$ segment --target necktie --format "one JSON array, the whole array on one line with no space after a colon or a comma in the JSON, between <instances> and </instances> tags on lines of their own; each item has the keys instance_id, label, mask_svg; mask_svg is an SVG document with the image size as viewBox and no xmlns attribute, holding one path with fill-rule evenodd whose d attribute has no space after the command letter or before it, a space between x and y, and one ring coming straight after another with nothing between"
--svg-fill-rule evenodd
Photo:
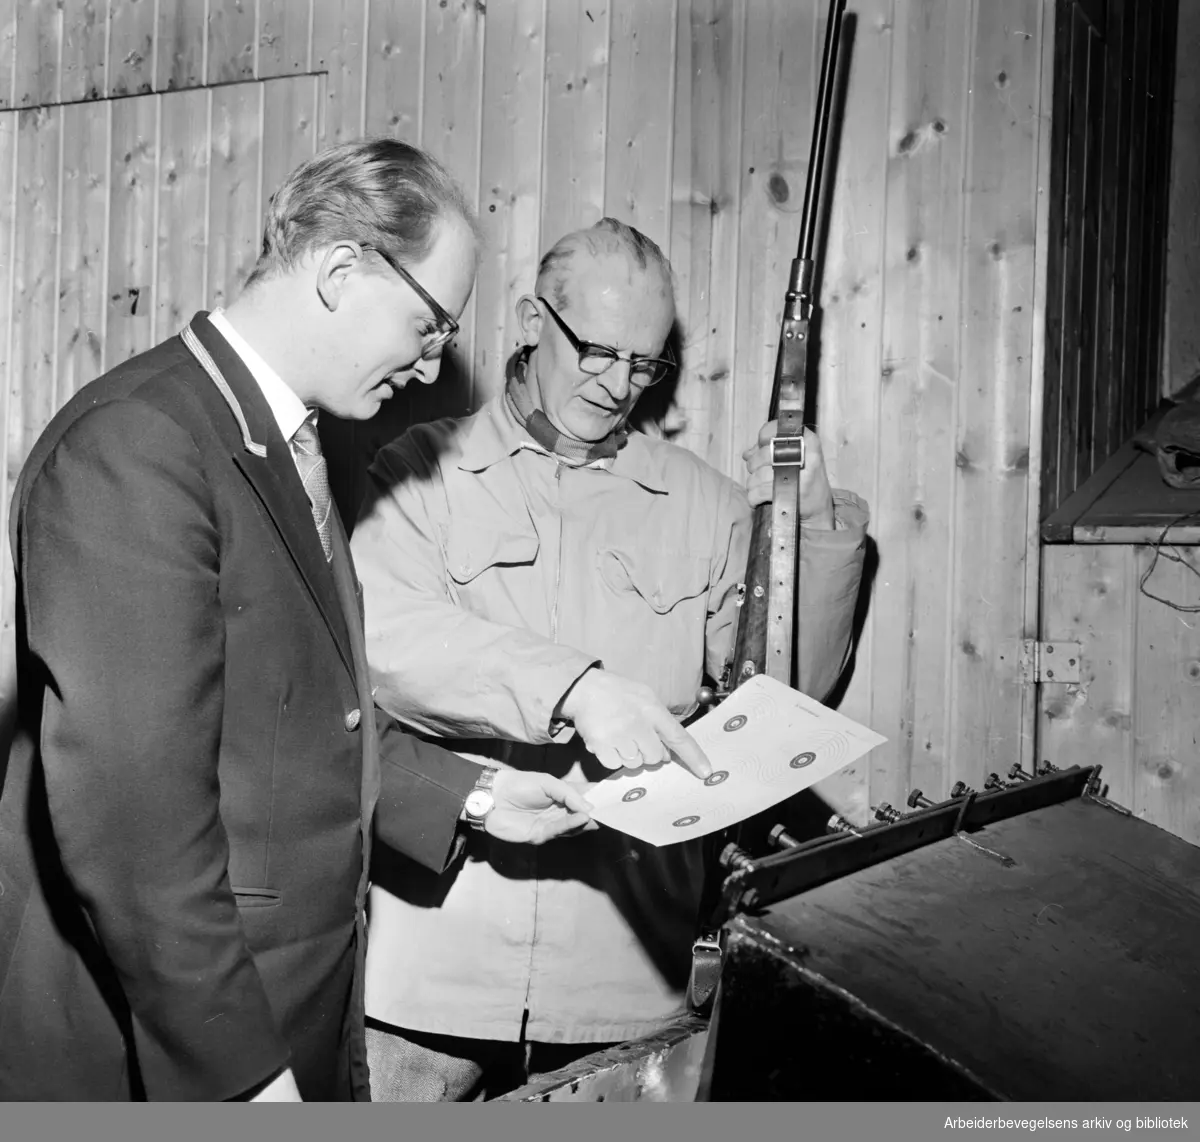
<instances>
[{"instance_id":1,"label":"necktie","mask_svg":"<svg viewBox=\"0 0 1200 1142\"><path fill-rule=\"evenodd\" d=\"M327 561L332 558L332 500L326 462L322 454L316 426L317 413L314 409L295 432L290 442L294 461L311 505L312 513Z\"/></svg>"}]
</instances>

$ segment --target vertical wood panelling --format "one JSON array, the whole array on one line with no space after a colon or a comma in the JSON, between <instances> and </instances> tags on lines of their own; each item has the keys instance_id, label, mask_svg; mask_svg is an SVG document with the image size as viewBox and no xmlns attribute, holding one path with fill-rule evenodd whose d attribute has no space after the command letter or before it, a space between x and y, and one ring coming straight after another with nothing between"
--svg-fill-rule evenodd
<instances>
[{"instance_id":1,"label":"vertical wood panelling","mask_svg":"<svg viewBox=\"0 0 1200 1142\"><path fill-rule=\"evenodd\" d=\"M24 458L23 453L10 448L11 409L19 401L20 381L12 367L12 340L15 334L11 302L15 280L16 213L18 201L15 179L18 157L18 115L10 112L0 115L0 296L5 300L0 312L0 463L0 479L3 483L3 492L0 496L0 684L12 685L15 668L15 584L11 548L8 538L8 515L13 485ZM0 32L0 48L5 43Z\"/></svg>"},{"instance_id":2,"label":"vertical wood panelling","mask_svg":"<svg viewBox=\"0 0 1200 1142\"><path fill-rule=\"evenodd\" d=\"M880 564L873 600L872 652L876 675L889 666L897 672L892 686L876 685L871 721L890 741L872 755L872 795L896 803L906 785L919 787L932 797L946 793L949 764L944 697L947 671L946 602L952 587L952 480L955 467L955 395L962 382L959 357L959 263L964 207L956 190L962 183L967 98L965 61L970 51L970 6L947 0L935 6L902 0L896 6L889 140L882 363L879 402L879 473L873 505ZM882 425L914 425L912 434L887 433Z\"/></svg>"},{"instance_id":3,"label":"vertical wood panelling","mask_svg":"<svg viewBox=\"0 0 1200 1142\"><path fill-rule=\"evenodd\" d=\"M1167 240L1172 158L1172 125L1170 113L1175 85L1175 34L1178 21L1178 0L1163 0L1158 12L1159 22L1155 56L1158 66L1155 70L1152 96L1156 110L1152 144L1154 160L1149 175L1153 188L1153 208L1148 223L1150 229L1147 241L1153 249L1152 272L1144 319L1153 333L1148 342L1148 353L1144 371L1145 380L1144 409L1154 408L1163 392L1163 361L1166 350L1165 339Z\"/></svg>"},{"instance_id":4,"label":"vertical wood panelling","mask_svg":"<svg viewBox=\"0 0 1200 1142\"><path fill-rule=\"evenodd\" d=\"M1043 683L1039 723L1039 757L1061 768L1102 763L1112 799L1125 806L1133 806L1135 619L1138 610L1134 550L1131 546L1050 545L1044 550L1042 634L1046 643L1065 642L1081 644L1079 684Z\"/></svg>"},{"instance_id":5,"label":"vertical wood panelling","mask_svg":"<svg viewBox=\"0 0 1200 1142\"><path fill-rule=\"evenodd\" d=\"M1200 183L1200 71L1200 6L1190 0L1179 5L1172 135L1171 177L1169 193L1167 271L1167 329L1165 350L1164 377L1167 393L1176 392L1200 373L1200 197L1195 192Z\"/></svg>"},{"instance_id":6,"label":"vertical wood panelling","mask_svg":"<svg viewBox=\"0 0 1200 1142\"><path fill-rule=\"evenodd\" d=\"M481 108L485 35L483 13L473 0L442 4L440 0L427 0L424 81L421 134L422 145L438 156L463 187L472 206L478 202L480 180ZM477 297L473 294L464 313L459 317L460 333L445 355L442 366L454 389L466 395L466 403L453 410L461 415L474 403L470 395Z\"/></svg>"},{"instance_id":7,"label":"vertical wood panelling","mask_svg":"<svg viewBox=\"0 0 1200 1142\"><path fill-rule=\"evenodd\" d=\"M207 27L208 45L207 79L209 83L231 83L250 78L255 74L256 0L220 0L210 4ZM304 5L300 3L299 8L303 11Z\"/></svg>"},{"instance_id":8,"label":"vertical wood panelling","mask_svg":"<svg viewBox=\"0 0 1200 1142\"><path fill-rule=\"evenodd\" d=\"M311 11L312 0L258 0L257 51L257 76L263 79L308 71L309 66Z\"/></svg>"},{"instance_id":9,"label":"vertical wood panelling","mask_svg":"<svg viewBox=\"0 0 1200 1142\"><path fill-rule=\"evenodd\" d=\"M287 175L302 161L315 153L317 143L315 130L317 83L314 79L268 81L263 86L262 174L260 192L262 212L265 216L270 198Z\"/></svg>"},{"instance_id":10,"label":"vertical wood panelling","mask_svg":"<svg viewBox=\"0 0 1200 1142\"><path fill-rule=\"evenodd\" d=\"M133 95L151 92L155 84L154 49L156 32L154 0L109 0L108 64L107 69L107 94L111 96ZM178 13L181 19L186 17L190 25L198 7L194 0L182 0L179 7L170 6L169 11ZM203 29L199 34L203 43Z\"/></svg>"},{"instance_id":11,"label":"vertical wood panelling","mask_svg":"<svg viewBox=\"0 0 1200 1142\"><path fill-rule=\"evenodd\" d=\"M1176 23L1176 0L1150 4L1056 0L1058 47L1053 85L1057 108L1053 130L1044 385L1042 516L1047 517L1140 426L1157 401L1160 382L1164 304L1165 203L1169 179L1169 129Z\"/></svg>"},{"instance_id":12,"label":"vertical wood panelling","mask_svg":"<svg viewBox=\"0 0 1200 1142\"><path fill-rule=\"evenodd\" d=\"M61 242L58 301L56 404L61 404L102 371L102 351L106 297L105 267L107 252L109 122L112 105L101 100L63 107L63 160L60 217Z\"/></svg>"},{"instance_id":13,"label":"vertical wood panelling","mask_svg":"<svg viewBox=\"0 0 1200 1142\"><path fill-rule=\"evenodd\" d=\"M112 129L106 335L103 364L107 369L153 345L154 304L153 289L157 176L157 116L160 98L154 95L115 101L112 106Z\"/></svg>"},{"instance_id":14,"label":"vertical wood panelling","mask_svg":"<svg viewBox=\"0 0 1200 1142\"><path fill-rule=\"evenodd\" d=\"M1135 430L1142 389L1139 367L1143 357L1142 344L1147 331L1142 329L1139 319L1143 302L1145 234L1143 224L1147 160L1147 117L1152 105L1147 95L1150 70L1157 63L1150 58L1150 24L1144 15L1137 21L1131 70L1133 98L1129 167L1127 173L1129 189L1128 208L1129 244L1126 271L1126 303L1123 327L1126 331L1125 368L1129 382L1123 388L1121 427L1123 440Z\"/></svg>"},{"instance_id":15,"label":"vertical wood panelling","mask_svg":"<svg viewBox=\"0 0 1200 1142\"><path fill-rule=\"evenodd\" d=\"M966 185L970 190L963 247L961 374L957 412L958 432L954 492L956 550L950 652L955 658L947 688L951 752L956 775L979 779L991 766L1022 756L1030 726L1022 724L1023 693L1018 676L1018 642L1025 634L1024 594L1029 467L1030 373L1037 163L1042 3L1037 0L1016 0L1003 6L981 0L976 4Z\"/></svg>"},{"instance_id":16,"label":"vertical wood panelling","mask_svg":"<svg viewBox=\"0 0 1200 1142\"><path fill-rule=\"evenodd\" d=\"M392 136L415 145L420 144L425 14L425 0L395 0L391 4L375 1L370 8L367 33L365 116L365 130L368 134ZM510 19L510 5L497 6L488 22L502 25Z\"/></svg>"},{"instance_id":17,"label":"vertical wood panelling","mask_svg":"<svg viewBox=\"0 0 1200 1142\"><path fill-rule=\"evenodd\" d=\"M669 240L670 188L673 122L675 17L671 0L646 5L637 0L611 0L611 40L604 196L604 212L634 226L665 249Z\"/></svg>"},{"instance_id":18,"label":"vertical wood panelling","mask_svg":"<svg viewBox=\"0 0 1200 1142\"><path fill-rule=\"evenodd\" d=\"M12 374L20 380L20 399L9 405L9 455L24 455L55 412L55 324L57 311L58 227L62 116L58 108L38 108L18 113L17 174L18 203L13 254L15 269L12 300L13 326Z\"/></svg>"},{"instance_id":19,"label":"vertical wood panelling","mask_svg":"<svg viewBox=\"0 0 1200 1142\"><path fill-rule=\"evenodd\" d=\"M1164 603L1141 596L1137 613L1135 666L1138 680L1135 699L1136 755L1135 790L1130 809L1181 836L1200 844L1200 716L1200 615L1178 611ZM1188 565L1160 559L1145 587L1156 595L1189 606L1200 602L1200 548L1178 548ZM1152 548L1136 548L1138 578L1149 566Z\"/></svg>"},{"instance_id":20,"label":"vertical wood panelling","mask_svg":"<svg viewBox=\"0 0 1200 1142\"><path fill-rule=\"evenodd\" d=\"M682 429L676 440L722 470L733 473L735 460L728 431L738 379L735 375L736 290L741 182L741 126L746 9L741 0L680 0L678 7L675 114L670 256L677 278L677 311L683 339L683 369L675 394L675 410Z\"/></svg>"},{"instance_id":21,"label":"vertical wood panelling","mask_svg":"<svg viewBox=\"0 0 1200 1142\"><path fill-rule=\"evenodd\" d=\"M749 9L746 27L741 180L736 304L737 320L733 414L725 428L735 479L746 478L740 453L754 442L768 410L783 299L791 262L795 255L812 126L815 78L813 62L817 33L817 0L765 0ZM829 304L829 293L823 290L823 303Z\"/></svg>"},{"instance_id":22,"label":"vertical wood panelling","mask_svg":"<svg viewBox=\"0 0 1200 1142\"><path fill-rule=\"evenodd\" d=\"M56 0L21 0L17 13L15 94L14 105L18 107L33 107L56 102L60 99L61 63L64 16L61 4Z\"/></svg>"},{"instance_id":23,"label":"vertical wood panelling","mask_svg":"<svg viewBox=\"0 0 1200 1142\"><path fill-rule=\"evenodd\" d=\"M210 167L209 124L211 94L203 88L169 95L162 100L162 150L158 168L158 221L156 245L157 271L153 340L157 342L178 332L197 310L208 305L206 293L207 239L208 234L207 197Z\"/></svg>"},{"instance_id":24,"label":"vertical wood panelling","mask_svg":"<svg viewBox=\"0 0 1200 1142\"><path fill-rule=\"evenodd\" d=\"M1124 220L1126 188L1118 173L1129 146L1129 99L1120 64L1128 29L1132 26L1135 5L1128 0L1107 0L1106 41L1111 56L1105 67L1103 152L1098 171L1101 183L1099 277L1094 418L1094 454L1101 462L1122 444L1113 416L1119 417L1121 374L1120 350L1123 341L1114 318L1123 311L1124 274L1117 275L1117 267L1123 264L1126 239Z\"/></svg>"},{"instance_id":25,"label":"vertical wood panelling","mask_svg":"<svg viewBox=\"0 0 1200 1142\"><path fill-rule=\"evenodd\" d=\"M185 90L204 84L204 59L208 26L206 20L206 4L200 0L158 0L155 78L155 91Z\"/></svg>"},{"instance_id":26,"label":"vertical wood panelling","mask_svg":"<svg viewBox=\"0 0 1200 1142\"><path fill-rule=\"evenodd\" d=\"M1082 291L1082 266L1088 236L1085 230L1083 205L1085 188L1098 184L1096 177L1087 178L1088 98L1088 78L1089 45L1095 34L1083 8L1071 3L1062 48L1071 52L1070 86L1067 93L1069 134L1066 149L1065 193L1063 217L1061 378L1058 397L1059 417L1055 456L1051 470L1060 495L1074 487L1080 428L1080 383L1089 379L1083 372L1081 339L1085 330Z\"/></svg>"},{"instance_id":27,"label":"vertical wood panelling","mask_svg":"<svg viewBox=\"0 0 1200 1142\"><path fill-rule=\"evenodd\" d=\"M489 120L481 146L480 217L487 241L476 285L476 332L473 376L475 403L480 403L501 389L505 362L519 341L514 308L518 297L533 290L539 254L537 247L542 134L541 130L545 36L543 0L523 0L502 9L493 9L488 17L483 74L483 103Z\"/></svg>"},{"instance_id":28,"label":"vertical wood panelling","mask_svg":"<svg viewBox=\"0 0 1200 1142\"><path fill-rule=\"evenodd\" d=\"M107 0L61 0L63 27L61 63L60 99L65 102L99 99L104 91L108 5Z\"/></svg>"},{"instance_id":29,"label":"vertical wood panelling","mask_svg":"<svg viewBox=\"0 0 1200 1142\"><path fill-rule=\"evenodd\" d=\"M14 91L16 68L17 14L18 0L0 0L0 108L12 107L14 102Z\"/></svg>"},{"instance_id":30,"label":"vertical wood panelling","mask_svg":"<svg viewBox=\"0 0 1200 1142\"><path fill-rule=\"evenodd\" d=\"M356 138L362 131L364 37L366 33L368 0L313 0L313 20L311 66L313 70L328 72L319 130L324 146Z\"/></svg>"},{"instance_id":31,"label":"vertical wood panelling","mask_svg":"<svg viewBox=\"0 0 1200 1142\"><path fill-rule=\"evenodd\" d=\"M564 234L597 221L603 215L610 9L608 0L585 4L547 3L544 126L539 249L547 249Z\"/></svg>"},{"instance_id":32,"label":"vertical wood panelling","mask_svg":"<svg viewBox=\"0 0 1200 1142\"><path fill-rule=\"evenodd\" d=\"M262 85L239 84L214 89L212 93L210 169L208 190L207 299L211 306L225 305L236 296L253 266L258 254L261 235L260 194L260 162L262 115Z\"/></svg>"},{"instance_id":33,"label":"vertical wood panelling","mask_svg":"<svg viewBox=\"0 0 1200 1142\"><path fill-rule=\"evenodd\" d=\"M1083 158L1085 180L1080 208L1082 232L1086 235L1081 257L1079 287L1081 315L1076 366L1078 371L1074 386L1077 393L1077 439L1074 456L1074 466L1070 476L1073 487L1078 487L1107 456L1096 457L1095 436L1095 388L1103 382L1099 372L1097 313L1099 291L1098 268L1103 124L1102 115L1088 115L1085 122L1085 150ZM1087 41L1087 71L1088 103L1104 103L1106 51L1100 32L1093 30Z\"/></svg>"}]
</instances>

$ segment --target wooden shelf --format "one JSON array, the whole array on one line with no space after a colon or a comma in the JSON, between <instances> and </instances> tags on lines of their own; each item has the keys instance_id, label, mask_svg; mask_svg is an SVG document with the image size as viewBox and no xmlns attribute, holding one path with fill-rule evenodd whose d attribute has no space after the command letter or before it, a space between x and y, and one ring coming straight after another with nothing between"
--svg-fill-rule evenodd
<instances>
[{"instance_id":1,"label":"wooden shelf","mask_svg":"<svg viewBox=\"0 0 1200 1142\"><path fill-rule=\"evenodd\" d=\"M1200 489L1178 489L1170 487L1162 479L1155 456L1140 449L1130 439L1043 523L1041 533L1044 543L1109 544L1144 544L1162 541L1175 544L1200 545ZM1145 428L1152 429L1171 405L1158 411ZM1193 519L1172 527L1171 522L1193 512Z\"/></svg>"}]
</instances>

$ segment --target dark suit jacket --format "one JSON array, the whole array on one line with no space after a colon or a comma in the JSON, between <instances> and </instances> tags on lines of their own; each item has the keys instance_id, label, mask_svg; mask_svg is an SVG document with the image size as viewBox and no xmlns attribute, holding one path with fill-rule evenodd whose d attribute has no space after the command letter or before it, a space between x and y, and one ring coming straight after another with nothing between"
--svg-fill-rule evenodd
<instances>
[{"instance_id":1,"label":"dark suit jacket","mask_svg":"<svg viewBox=\"0 0 1200 1142\"><path fill-rule=\"evenodd\" d=\"M39 439L22 473L13 505L11 536L17 573L18 718L0 798L0 1099L213 1099L234 1098L290 1065L306 1100L368 1097L362 1026L363 905L372 816L380 796L381 768L361 627L361 597L339 521L332 564L327 563L291 456L260 388L202 313L190 325L223 380L215 381L178 336L120 366L76 394ZM436 870L449 860L458 813L478 768L463 759L393 732L383 762L383 832L394 847Z\"/></svg>"}]
</instances>

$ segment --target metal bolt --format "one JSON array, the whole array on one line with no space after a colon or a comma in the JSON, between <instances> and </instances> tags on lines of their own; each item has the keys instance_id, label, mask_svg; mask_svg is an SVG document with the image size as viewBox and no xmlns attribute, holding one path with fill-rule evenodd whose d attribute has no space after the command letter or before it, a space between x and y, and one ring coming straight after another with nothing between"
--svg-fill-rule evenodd
<instances>
[{"instance_id":1,"label":"metal bolt","mask_svg":"<svg viewBox=\"0 0 1200 1142\"><path fill-rule=\"evenodd\" d=\"M977 791L962 781L957 781L949 793L952 799L962 798L971 795Z\"/></svg>"},{"instance_id":2,"label":"metal bolt","mask_svg":"<svg viewBox=\"0 0 1200 1142\"><path fill-rule=\"evenodd\" d=\"M788 849L800 847L800 843L787 832L782 824L777 824L770 831L768 835L769 842L778 848L783 849Z\"/></svg>"},{"instance_id":3,"label":"metal bolt","mask_svg":"<svg viewBox=\"0 0 1200 1142\"><path fill-rule=\"evenodd\" d=\"M1006 788L1005 784L998 773L992 772L988 776L984 783L983 788L988 791L995 791L1002 790Z\"/></svg>"},{"instance_id":4,"label":"metal bolt","mask_svg":"<svg viewBox=\"0 0 1200 1142\"><path fill-rule=\"evenodd\" d=\"M848 833L859 837L861 834L854 824L844 817L838 814L834 814L829 820L826 825L826 831L833 833Z\"/></svg>"},{"instance_id":5,"label":"metal bolt","mask_svg":"<svg viewBox=\"0 0 1200 1142\"><path fill-rule=\"evenodd\" d=\"M935 804L923 795L922 790L918 789L913 789L907 799L907 805L911 808L932 808Z\"/></svg>"},{"instance_id":6,"label":"metal bolt","mask_svg":"<svg viewBox=\"0 0 1200 1142\"><path fill-rule=\"evenodd\" d=\"M1013 764L1008 773L1009 780L1023 781L1022 782L1030 780L1035 776L1030 774L1023 770L1022 766L1018 762Z\"/></svg>"},{"instance_id":7,"label":"metal bolt","mask_svg":"<svg viewBox=\"0 0 1200 1142\"><path fill-rule=\"evenodd\" d=\"M719 858L720 864L725 868L739 871L752 870L754 862L751 857L735 843L729 842L722 851Z\"/></svg>"},{"instance_id":8,"label":"metal bolt","mask_svg":"<svg viewBox=\"0 0 1200 1142\"><path fill-rule=\"evenodd\" d=\"M902 819L904 815L899 811L894 808L887 802L883 802L872 810L878 820L889 823L894 823Z\"/></svg>"},{"instance_id":9,"label":"metal bolt","mask_svg":"<svg viewBox=\"0 0 1200 1142\"><path fill-rule=\"evenodd\" d=\"M1060 768L1054 765L1047 760L1042 760L1039 773L1044 775L1055 772L1061 772Z\"/></svg>"}]
</instances>

